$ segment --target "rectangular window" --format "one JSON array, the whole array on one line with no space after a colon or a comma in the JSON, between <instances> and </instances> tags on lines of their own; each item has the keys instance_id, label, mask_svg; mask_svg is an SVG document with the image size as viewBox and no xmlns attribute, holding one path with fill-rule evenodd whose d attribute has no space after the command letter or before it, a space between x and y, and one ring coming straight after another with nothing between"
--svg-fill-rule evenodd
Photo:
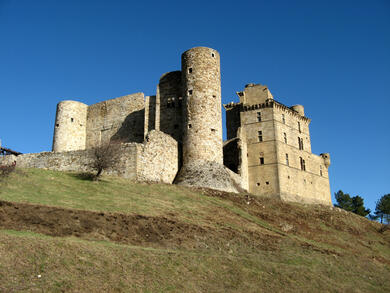
<instances>
[{"instance_id":1,"label":"rectangular window","mask_svg":"<svg viewBox=\"0 0 390 293\"><path fill-rule=\"evenodd\" d=\"M305 161L301 156L300 159L301 170L305 171L306 170L305 165Z\"/></svg>"},{"instance_id":2,"label":"rectangular window","mask_svg":"<svg viewBox=\"0 0 390 293\"><path fill-rule=\"evenodd\" d=\"M282 114L282 121L284 125L285 123L285 114Z\"/></svg>"},{"instance_id":3,"label":"rectangular window","mask_svg":"<svg viewBox=\"0 0 390 293\"><path fill-rule=\"evenodd\" d=\"M289 166L289 160L287 152L285 155L286 159L286 165Z\"/></svg>"},{"instance_id":4,"label":"rectangular window","mask_svg":"<svg viewBox=\"0 0 390 293\"><path fill-rule=\"evenodd\" d=\"M261 112L257 112L257 121L260 122L261 122Z\"/></svg>"},{"instance_id":5,"label":"rectangular window","mask_svg":"<svg viewBox=\"0 0 390 293\"><path fill-rule=\"evenodd\" d=\"M261 142L263 141L262 132L263 131L258 131L258 141Z\"/></svg>"},{"instance_id":6,"label":"rectangular window","mask_svg":"<svg viewBox=\"0 0 390 293\"><path fill-rule=\"evenodd\" d=\"M298 130L300 134L301 132L301 126L299 121L298 123Z\"/></svg>"},{"instance_id":7,"label":"rectangular window","mask_svg":"<svg viewBox=\"0 0 390 293\"><path fill-rule=\"evenodd\" d=\"M324 175L323 174L322 169L322 165L320 165L320 176Z\"/></svg>"},{"instance_id":8,"label":"rectangular window","mask_svg":"<svg viewBox=\"0 0 390 293\"><path fill-rule=\"evenodd\" d=\"M299 150L303 150L304 149L303 146L303 138L298 137L298 146Z\"/></svg>"},{"instance_id":9,"label":"rectangular window","mask_svg":"<svg viewBox=\"0 0 390 293\"><path fill-rule=\"evenodd\" d=\"M285 133L283 133L284 139L284 141L287 145L287 134Z\"/></svg>"},{"instance_id":10,"label":"rectangular window","mask_svg":"<svg viewBox=\"0 0 390 293\"><path fill-rule=\"evenodd\" d=\"M260 165L264 165L264 157L260 157Z\"/></svg>"}]
</instances>

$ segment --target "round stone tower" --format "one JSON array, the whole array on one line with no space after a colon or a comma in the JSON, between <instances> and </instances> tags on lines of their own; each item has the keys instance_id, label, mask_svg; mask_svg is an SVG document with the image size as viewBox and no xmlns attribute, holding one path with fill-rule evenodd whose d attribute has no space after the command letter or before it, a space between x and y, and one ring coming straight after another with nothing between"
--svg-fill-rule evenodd
<instances>
[{"instance_id":1,"label":"round stone tower","mask_svg":"<svg viewBox=\"0 0 390 293\"><path fill-rule=\"evenodd\" d=\"M183 185L212 188L232 192L236 192L237 190L228 169L223 166L222 128L221 109L221 90L220 57L217 51L210 48L202 47L196 47L187 51L182 54L182 79L183 115L183 164L176 178L175 183Z\"/></svg>"},{"instance_id":2,"label":"round stone tower","mask_svg":"<svg viewBox=\"0 0 390 293\"><path fill-rule=\"evenodd\" d=\"M53 142L53 152L60 152L77 150L81 150L85 149L86 143L86 131L87 113L88 105L75 101L63 101L58 103L57 107L55 124Z\"/></svg>"},{"instance_id":3,"label":"round stone tower","mask_svg":"<svg viewBox=\"0 0 390 293\"><path fill-rule=\"evenodd\" d=\"M223 164L222 131L221 106L221 89L220 66L220 57L218 52L210 48L202 47L196 47L187 51L182 54L182 76L183 98L185 107L184 112L183 154L183 163L184 165L198 161L209 161Z\"/></svg>"}]
</instances>

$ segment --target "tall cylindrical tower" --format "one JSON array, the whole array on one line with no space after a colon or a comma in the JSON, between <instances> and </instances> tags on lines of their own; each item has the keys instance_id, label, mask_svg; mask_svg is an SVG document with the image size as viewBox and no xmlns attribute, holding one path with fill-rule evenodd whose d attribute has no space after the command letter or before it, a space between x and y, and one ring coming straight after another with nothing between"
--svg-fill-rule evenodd
<instances>
[{"instance_id":1,"label":"tall cylindrical tower","mask_svg":"<svg viewBox=\"0 0 390 293\"><path fill-rule=\"evenodd\" d=\"M85 149L86 145L86 131L87 113L88 105L75 101L63 101L57 104L57 108L54 132L53 142L53 146L52 150L55 152L60 152L77 150L81 150Z\"/></svg>"},{"instance_id":2,"label":"tall cylindrical tower","mask_svg":"<svg viewBox=\"0 0 390 293\"><path fill-rule=\"evenodd\" d=\"M196 161L208 161L223 164L222 131L221 106L221 87L220 64L220 57L218 52L214 49L203 47L196 47L187 51L182 54L182 76L183 98L185 107L184 111L183 166Z\"/></svg>"}]
</instances>

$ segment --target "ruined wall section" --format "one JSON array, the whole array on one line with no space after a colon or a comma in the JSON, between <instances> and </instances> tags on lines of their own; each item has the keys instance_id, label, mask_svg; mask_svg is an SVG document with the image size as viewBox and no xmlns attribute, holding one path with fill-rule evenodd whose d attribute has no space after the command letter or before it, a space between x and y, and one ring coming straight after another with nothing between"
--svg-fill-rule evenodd
<instances>
[{"instance_id":1,"label":"ruined wall section","mask_svg":"<svg viewBox=\"0 0 390 293\"><path fill-rule=\"evenodd\" d=\"M144 129L144 139L145 139L148 133L152 130L156 129L156 114L157 110L156 106L157 106L156 100L156 96L146 96L145 99L145 119L144 124L145 122Z\"/></svg>"},{"instance_id":2,"label":"ruined wall section","mask_svg":"<svg viewBox=\"0 0 390 293\"><path fill-rule=\"evenodd\" d=\"M93 160L93 155L91 150L78 150L80 151L59 152L61 153L51 152L46 152L26 154L15 156L6 156L0 159L0 165L4 164L8 164L14 161L17 161L17 167L24 168L37 168L60 171L87 172L94 172L94 170L90 168L91 163ZM104 171L104 174L114 175L135 180L137 171L137 144L133 143L123 144L121 148L120 163L113 168Z\"/></svg>"},{"instance_id":3,"label":"ruined wall section","mask_svg":"<svg viewBox=\"0 0 390 293\"><path fill-rule=\"evenodd\" d=\"M78 150L82 150L86 148L86 135L87 113L88 105L75 101L63 101L58 103L57 107L52 150L55 152L60 152Z\"/></svg>"},{"instance_id":4,"label":"ruined wall section","mask_svg":"<svg viewBox=\"0 0 390 293\"><path fill-rule=\"evenodd\" d=\"M137 167L137 181L160 182L171 184L175 178L178 171L178 142L170 136L160 131L152 130L148 134L144 143L142 144L138 144Z\"/></svg>"},{"instance_id":5,"label":"ruined wall section","mask_svg":"<svg viewBox=\"0 0 390 293\"><path fill-rule=\"evenodd\" d=\"M86 148L91 148L108 142L111 140L118 140L122 142L143 142L144 138L145 101L144 100L144 93L138 93L129 95L101 102L88 107L87 122Z\"/></svg>"},{"instance_id":6,"label":"ruined wall section","mask_svg":"<svg viewBox=\"0 0 390 293\"><path fill-rule=\"evenodd\" d=\"M159 130L165 133L170 135L180 143L182 142L183 130L183 102L182 98L181 75L181 71L172 71L174 72L169 72L162 75L159 81L157 92L157 98L159 102Z\"/></svg>"},{"instance_id":7,"label":"ruined wall section","mask_svg":"<svg viewBox=\"0 0 390 293\"><path fill-rule=\"evenodd\" d=\"M232 102L228 104L223 105L226 111L226 120L227 140L228 140L236 138L237 136L238 129L241 127L240 114L242 104L238 103L234 103Z\"/></svg>"}]
</instances>

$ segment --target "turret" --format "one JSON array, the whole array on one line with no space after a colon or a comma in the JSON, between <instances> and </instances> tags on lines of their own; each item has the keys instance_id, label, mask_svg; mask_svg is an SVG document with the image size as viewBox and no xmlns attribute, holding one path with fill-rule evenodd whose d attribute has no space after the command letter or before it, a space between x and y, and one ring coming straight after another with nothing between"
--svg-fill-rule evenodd
<instances>
[{"instance_id":1,"label":"turret","mask_svg":"<svg viewBox=\"0 0 390 293\"><path fill-rule=\"evenodd\" d=\"M328 168L330 165L331 164L330 159L330 154L328 153L323 153L319 155L323 158L324 162L324 165Z\"/></svg>"},{"instance_id":2,"label":"turret","mask_svg":"<svg viewBox=\"0 0 390 293\"><path fill-rule=\"evenodd\" d=\"M222 141L221 97L220 64L220 57L218 52L210 48L202 47L196 47L187 51L182 54L182 80L184 104L185 105L184 114L183 161L183 165L197 161L209 161L223 164Z\"/></svg>"},{"instance_id":3,"label":"turret","mask_svg":"<svg viewBox=\"0 0 390 293\"><path fill-rule=\"evenodd\" d=\"M56 152L60 152L77 150L81 150L85 149L86 143L86 127L87 113L88 105L75 101L63 101L57 104L57 108L54 132L53 145L52 151Z\"/></svg>"},{"instance_id":4,"label":"turret","mask_svg":"<svg viewBox=\"0 0 390 293\"><path fill-rule=\"evenodd\" d=\"M302 116L304 116L304 106L302 105L295 105L291 107L291 109L297 112Z\"/></svg>"}]
</instances>

